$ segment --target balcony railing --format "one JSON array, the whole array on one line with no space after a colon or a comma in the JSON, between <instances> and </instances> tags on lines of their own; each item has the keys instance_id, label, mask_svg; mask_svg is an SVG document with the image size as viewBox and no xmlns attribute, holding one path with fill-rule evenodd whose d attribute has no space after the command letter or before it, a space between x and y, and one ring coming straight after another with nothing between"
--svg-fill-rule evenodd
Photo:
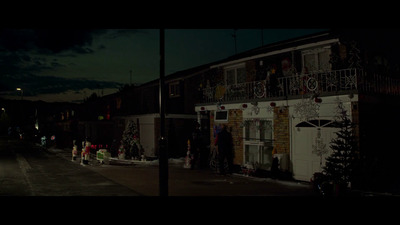
<instances>
[{"instance_id":1,"label":"balcony railing","mask_svg":"<svg viewBox=\"0 0 400 225\"><path fill-rule=\"evenodd\" d=\"M250 82L231 85L218 85L214 87L207 87L203 89L203 98L201 103L213 103L219 101L229 102L238 101L259 99L295 97L300 95L317 93L323 95L335 94L341 92L373 93L399 95L400 93L400 80L378 75L368 76L363 70L357 69L344 69L325 72L310 73L287 77L281 77L276 79L262 80Z\"/></svg>"}]
</instances>

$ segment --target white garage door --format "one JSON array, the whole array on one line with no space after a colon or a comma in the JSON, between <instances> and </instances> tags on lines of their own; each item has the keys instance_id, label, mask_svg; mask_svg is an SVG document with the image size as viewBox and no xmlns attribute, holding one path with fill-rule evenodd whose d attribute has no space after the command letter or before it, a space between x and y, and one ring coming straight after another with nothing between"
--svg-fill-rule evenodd
<instances>
[{"instance_id":1,"label":"white garage door","mask_svg":"<svg viewBox=\"0 0 400 225\"><path fill-rule=\"evenodd\" d=\"M300 127L292 126L292 151L293 175L296 180L309 181L312 176L315 172L321 172L322 170L321 166L325 166L325 159L331 152L329 145L332 138L336 138L335 132L339 129L331 127L321 127L317 126L305 127ZM324 153L321 158L318 154L318 150L323 150L321 147L325 145L325 151L319 151ZM319 140L320 147L316 148Z\"/></svg>"},{"instance_id":2,"label":"white garage door","mask_svg":"<svg viewBox=\"0 0 400 225\"><path fill-rule=\"evenodd\" d=\"M144 153L146 157L154 157L155 155L155 146L154 142L155 138L154 131L154 123L140 123L140 142L144 150Z\"/></svg>"}]
</instances>

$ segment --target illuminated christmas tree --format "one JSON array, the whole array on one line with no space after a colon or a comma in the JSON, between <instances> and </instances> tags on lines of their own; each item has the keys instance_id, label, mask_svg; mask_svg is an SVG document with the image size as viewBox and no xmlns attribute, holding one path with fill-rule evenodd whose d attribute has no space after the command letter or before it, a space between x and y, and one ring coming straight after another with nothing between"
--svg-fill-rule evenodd
<instances>
[{"instance_id":1,"label":"illuminated christmas tree","mask_svg":"<svg viewBox=\"0 0 400 225\"><path fill-rule=\"evenodd\" d=\"M139 135L139 131L135 122L130 120L131 121L128 121L127 125L123 133L122 140L121 142L125 150L125 158L128 159L139 159L142 154L142 147L140 143Z\"/></svg>"}]
</instances>

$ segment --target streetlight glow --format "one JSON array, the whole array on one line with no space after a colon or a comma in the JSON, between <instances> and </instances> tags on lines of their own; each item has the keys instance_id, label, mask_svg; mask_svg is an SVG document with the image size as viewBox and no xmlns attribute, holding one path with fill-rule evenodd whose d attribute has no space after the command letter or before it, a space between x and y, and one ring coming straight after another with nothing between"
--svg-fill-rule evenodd
<instances>
[{"instance_id":1,"label":"streetlight glow","mask_svg":"<svg viewBox=\"0 0 400 225\"><path fill-rule=\"evenodd\" d=\"M18 87L19 88L16 88L17 91L21 91L21 101L23 98L23 90L22 89Z\"/></svg>"}]
</instances>

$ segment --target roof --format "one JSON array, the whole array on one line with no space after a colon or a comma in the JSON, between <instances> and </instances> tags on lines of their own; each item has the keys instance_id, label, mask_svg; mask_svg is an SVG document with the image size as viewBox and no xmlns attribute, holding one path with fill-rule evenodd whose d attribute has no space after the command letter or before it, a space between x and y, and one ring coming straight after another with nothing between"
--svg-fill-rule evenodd
<instances>
[{"instance_id":1,"label":"roof","mask_svg":"<svg viewBox=\"0 0 400 225\"><path fill-rule=\"evenodd\" d=\"M243 62L255 58L260 58L265 56L278 54L284 52L288 52L296 49L300 47L311 47L311 45L337 42L339 41L338 36L331 32L325 32L321 32L314 34L286 40L273 43L266 45L240 53L214 63L211 67L218 67L224 65L231 64L239 62Z\"/></svg>"},{"instance_id":2,"label":"roof","mask_svg":"<svg viewBox=\"0 0 400 225\"><path fill-rule=\"evenodd\" d=\"M256 48L233 55L224 59L205 64L187 69L176 72L165 76L165 81L168 81L177 79L181 79L192 76L202 71L207 70L213 67L227 63L234 62L237 60L244 60L247 58L256 56L272 52L284 49L292 48L298 46L305 45L311 43L315 43L328 40L333 39L337 37L333 32L326 31L317 33L300 37L290 39L273 43ZM159 79L156 79L149 82L145 83L139 86L158 85Z\"/></svg>"}]
</instances>

